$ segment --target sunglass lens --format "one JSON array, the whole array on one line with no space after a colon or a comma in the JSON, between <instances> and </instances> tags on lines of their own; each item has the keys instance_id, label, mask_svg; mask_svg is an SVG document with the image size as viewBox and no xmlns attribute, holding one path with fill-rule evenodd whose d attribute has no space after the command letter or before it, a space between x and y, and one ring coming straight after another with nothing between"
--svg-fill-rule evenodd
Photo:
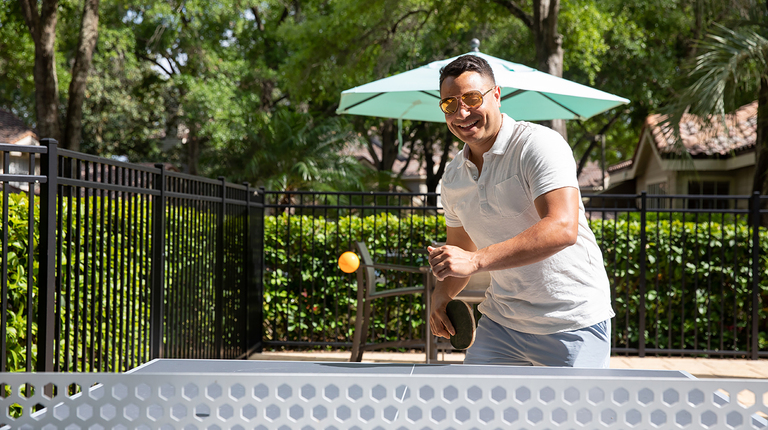
<instances>
[{"instance_id":1,"label":"sunglass lens","mask_svg":"<svg viewBox=\"0 0 768 430\"><path fill-rule=\"evenodd\" d=\"M450 98L444 99L440 101L440 107L443 112L447 114L451 114L455 112L458 106L458 100L454 96Z\"/></svg>"},{"instance_id":2,"label":"sunglass lens","mask_svg":"<svg viewBox=\"0 0 768 430\"><path fill-rule=\"evenodd\" d=\"M480 106L482 104L483 98L482 94L478 91L473 91L463 95L462 98L463 101L467 106L472 108Z\"/></svg>"}]
</instances>

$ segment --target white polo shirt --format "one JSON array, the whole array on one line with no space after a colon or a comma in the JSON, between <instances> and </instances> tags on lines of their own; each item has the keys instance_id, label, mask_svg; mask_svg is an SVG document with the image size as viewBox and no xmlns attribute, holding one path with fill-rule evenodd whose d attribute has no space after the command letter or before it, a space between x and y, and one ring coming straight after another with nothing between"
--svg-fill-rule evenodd
<instances>
[{"instance_id":1,"label":"white polo shirt","mask_svg":"<svg viewBox=\"0 0 768 430\"><path fill-rule=\"evenodd\" d=\"M501 128L493 147L483 155L483 169L479 176L477 167L460 152L448 166L442 180L442 200L447 227L463 227L478 248L484 248L516 236L540 220L533 202L540 195L564 187L578 188L576 165L570 147L558 133L548 128L527 122L516 122L504 113ZM506 327L530 334L549 334L588 327L614 316L611 306L609 284L601 252L586 220L584 207L579 198L579 220L578 237L575 244L542 261L522 267L490 272L492 281L480 310L485 316Z\"/></svg>"}]
</instances>

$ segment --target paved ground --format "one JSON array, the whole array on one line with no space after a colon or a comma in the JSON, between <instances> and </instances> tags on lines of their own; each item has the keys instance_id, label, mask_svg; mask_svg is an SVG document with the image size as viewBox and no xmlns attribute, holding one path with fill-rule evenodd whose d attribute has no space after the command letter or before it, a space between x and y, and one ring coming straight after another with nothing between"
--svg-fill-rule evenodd
<instances>
[{"instance_id":1,"label":"paved ground","mask_svg":"<svg viewBox=\"0 0 768 430\"><path fill-rule=\"evenodd\" d=\"M624 369L681 370L689 373L698 378L743 378L768 379L768 360L716 359L690 358L684 357L611 357L611 368ZM311 352L266 352L259 354L254 354L250 359L261 360L316 361L349 361L350 352L316 351ZM363 362L406 362L410 363L425 362L424 353L403 353L365 352ZM451 362L460 362L463 358L463 354L442 354L437 358Z\"/></svg>"}]
</instances>

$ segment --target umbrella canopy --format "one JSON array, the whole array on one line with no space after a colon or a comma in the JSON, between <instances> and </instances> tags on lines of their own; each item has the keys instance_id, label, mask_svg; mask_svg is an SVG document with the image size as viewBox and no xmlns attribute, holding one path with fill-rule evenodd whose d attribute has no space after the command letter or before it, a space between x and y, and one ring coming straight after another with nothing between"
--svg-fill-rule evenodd
<instances>
[{"instance_id":1,"label":"umbrella canopy","mask_svg":"<svg viewBox=\"0 0 768 430\"><path fill-rule=\"evenodd\" d=\"M547 74L526 66L507 61L478 52L469 52L486 60L493 70L497 85L501 86L501 111L518 120L586 119L622 104L627 104L629 100L583 85ZM445 122L445 116L438 106L439 98L439 70L457 57L433 62L421 67L347 90L342 92L338 113L435 122Z\"/></svg>"}]
</instances>

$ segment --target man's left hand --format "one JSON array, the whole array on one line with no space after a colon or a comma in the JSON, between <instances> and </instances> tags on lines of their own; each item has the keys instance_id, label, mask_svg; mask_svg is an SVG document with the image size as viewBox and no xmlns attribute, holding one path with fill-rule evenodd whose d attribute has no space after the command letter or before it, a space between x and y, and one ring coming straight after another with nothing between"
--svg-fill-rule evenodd
<instances>
[{"instance_id":1,"label":"man's left hand","mask_svg":"<svg viewBox=\"0 0 768 430\"><path fill-rule=\"evenodd\" d=\"M438 281L442 281L447 277L451 276L456 277L468 277L477 272L479 268L476 259L476 253L468 251L456 246L448 245L436 248L432 247L428 247L429 255L429 262L432 268L433 273Z\"/></svg>"}]
</instances>

